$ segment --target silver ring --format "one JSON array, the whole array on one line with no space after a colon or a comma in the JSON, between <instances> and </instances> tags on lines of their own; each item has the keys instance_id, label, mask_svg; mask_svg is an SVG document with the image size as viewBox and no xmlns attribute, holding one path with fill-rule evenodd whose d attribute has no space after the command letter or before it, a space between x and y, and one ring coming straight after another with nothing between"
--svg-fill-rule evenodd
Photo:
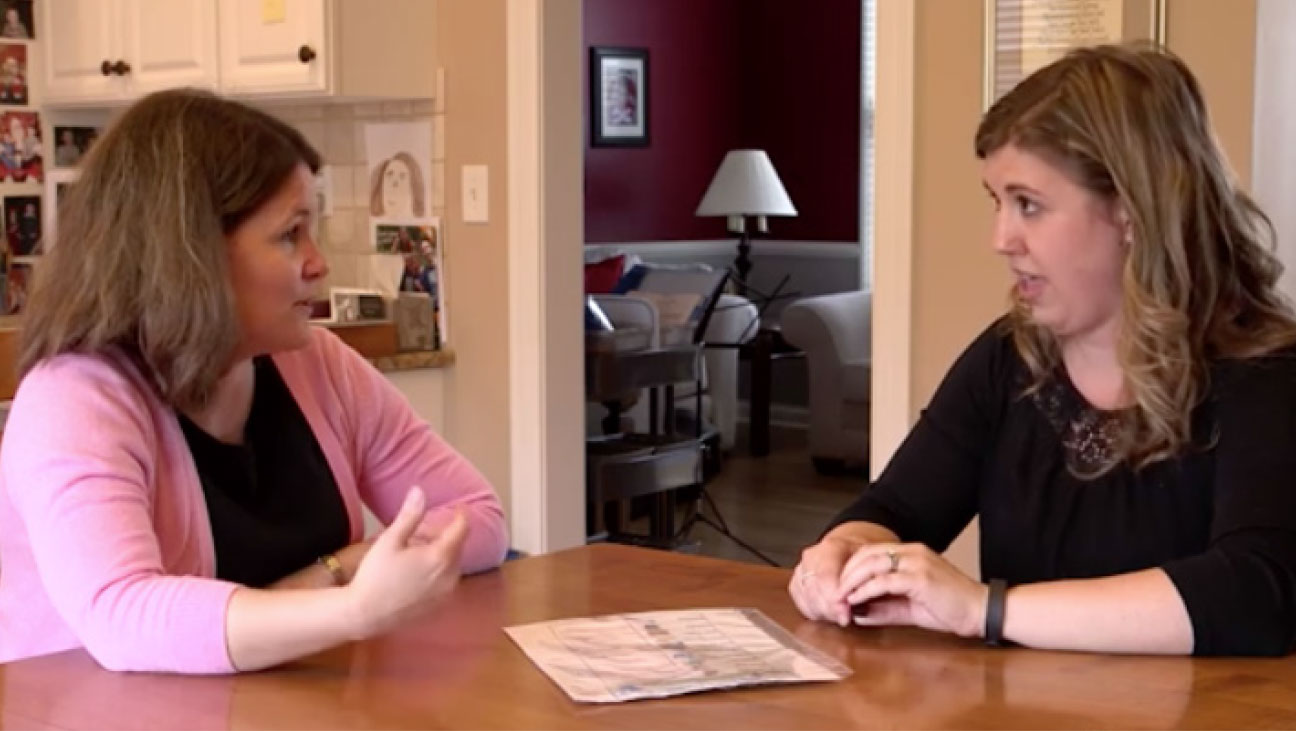
<instances>
[{"instance_id":1,"label":"silver ring","mask_svg":"<svg viewBox=\"0 0 1296 731\"><path fill-rule=\"evenodd\" d=\"M898 571L900 559L899 555L894 550L888 550L886 554L890 561L889 573L894 573Z\"/></svg>"},{"instance_id":2,"label":"silver ring","mask_svg":"<svg viewBox=\"0 0 1296 731\"><path fill-rule=\"evenodd\" d=\"M815 572L810 569L800 569L798 572L800 581L805 582L815 576Z\"/></svg>"}]
</instances>

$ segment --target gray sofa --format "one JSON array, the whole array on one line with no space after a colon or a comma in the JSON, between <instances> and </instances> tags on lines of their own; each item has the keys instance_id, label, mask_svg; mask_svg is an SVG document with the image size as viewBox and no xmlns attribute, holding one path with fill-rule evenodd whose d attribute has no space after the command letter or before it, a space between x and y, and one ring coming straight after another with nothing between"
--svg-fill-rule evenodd
<instances>
[{"instance_id":1,"label":"gray sofa","mask_svg":"<svg viewBox=\"0 0 1296 731\"><path fill-rule=\"evenodd\" d=\"M809 448L816 467L824 473L867 464L869 447L869 422L871 375L871 292L852 291L805 298L792 303L783 312L781 326L783 339L805 351L808 366L810 427Z\"/></svg>"}]
</instances>

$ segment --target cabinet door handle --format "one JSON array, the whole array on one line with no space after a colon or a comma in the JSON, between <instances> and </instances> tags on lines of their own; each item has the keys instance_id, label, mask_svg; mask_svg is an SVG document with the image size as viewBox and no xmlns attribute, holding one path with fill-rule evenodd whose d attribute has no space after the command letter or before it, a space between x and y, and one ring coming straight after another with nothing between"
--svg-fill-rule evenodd
<instances>
[{"instance_id":1,"label":"cabinet door handle","mask_svg":"<svg viewBox=\"0 0 1296 731\"><path fill-rule=\"evenodd\" d=\"M112 72L118 75L125 75L131 71L131 66L123 60L118 60L112 67Z\"/></svg>"},{"instance_id":2,"label":"cabinet door handle","mask_svg":"<svg viewBox=\"0 0 1296 731\"><path fill-rule=\"evenodd\" d=\"M309 45L302 45L298 51L298 57L301 63L307 64L316 58L317 54Z\"/></svg>"},{"instance_id":3,"label":"cabinet door handle","mask_svg":"<svg viewBox=\"0 0 1296 731\"><path fill-rule=\"evenodd\" d=\"M100 68L102 75L108 76L112 75L113 71L113 65L106 59L102 61Z\"/></svg>"}]
</instances>

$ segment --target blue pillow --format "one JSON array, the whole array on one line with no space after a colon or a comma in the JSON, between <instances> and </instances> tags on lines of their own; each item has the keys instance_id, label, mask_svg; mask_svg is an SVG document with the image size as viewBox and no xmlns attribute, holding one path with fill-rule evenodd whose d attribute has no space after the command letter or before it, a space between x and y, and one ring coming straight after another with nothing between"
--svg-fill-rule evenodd
<instances>
[{"instance_id":1,"label":"blue pillow","mask_svg":"<svg viewBox=\"0 0 1296 731\"><path fill-rule=\"evenodd\" d=\"M623 274L612 291L612 294L624 295L639 288L643 280L649 271L647 267L641 264L637 264Z\"/></svg>"}]
</instances>

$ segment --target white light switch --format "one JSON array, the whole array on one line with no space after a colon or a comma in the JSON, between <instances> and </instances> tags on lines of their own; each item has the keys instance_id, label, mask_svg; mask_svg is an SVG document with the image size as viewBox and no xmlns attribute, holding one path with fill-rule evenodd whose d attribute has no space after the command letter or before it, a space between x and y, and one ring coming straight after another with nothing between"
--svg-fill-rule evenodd
<instances>
[{"instance_id":1,"label":"white light switch","mask_svg":"<svg viewBox=\"0 0 1296 731\"><path fill-rule=\"evenodd\" d=\"M462 190L462 216L465 223L487 223L489 219L488 182L488 170L486 165L466 165L461 168Z\"/></svg>"}]
</instances>

